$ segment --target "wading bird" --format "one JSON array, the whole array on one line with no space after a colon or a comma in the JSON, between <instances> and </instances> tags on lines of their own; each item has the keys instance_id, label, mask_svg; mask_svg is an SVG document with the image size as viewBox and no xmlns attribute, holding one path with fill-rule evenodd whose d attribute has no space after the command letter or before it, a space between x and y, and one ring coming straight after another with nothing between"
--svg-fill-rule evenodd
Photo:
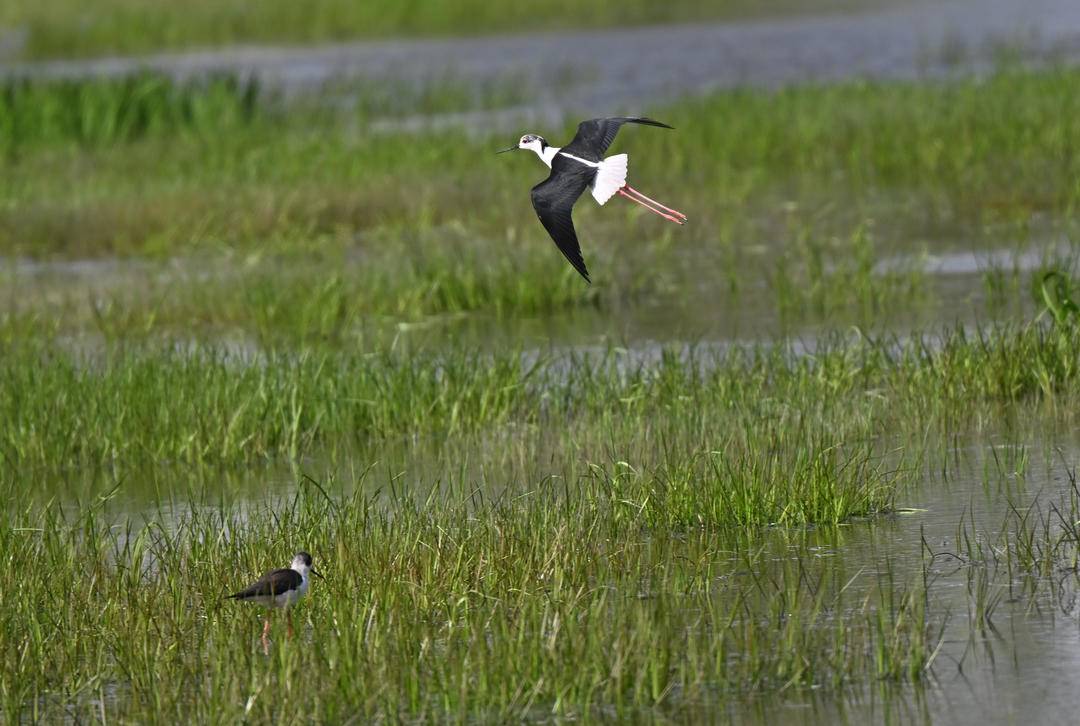
<instances>
[{"instance_id":1,"label":"wading bird","mask_svg":"<svg viewBox=\"0 0 1080 726\"><path fill-rule=\"evenodd\" d=\"M573 224L572 207L587 187L598 204L603 205L614 195L618 194L677 224L685 224L687 216L663 205L635 190L626 183L628 158L626 153L602 158L623 124L632 123L671 129L669 125L644 117L612 117L581 121L574 139L565 147L552 147L543 137L530 133L521 137L517 145L496 153L502 153L524 149L534 151L551 170L549 177L531 190L532 203L541 222L562 253L586 281L590 280Z\"/></svg>"},{"instance_id":2,"label":"wading bird","mask_svg":"<svg viewBox=\"0 0 1080 726\"><path fill-rule=\"evenodd\" d=\"M323 576L312 568L312 555L302 551L296 553L289 568L272 570L246 588L227 597L227 598L257 603L269 609L265 621L262 637L264 652L269 653L268 635L271 627L270 613L275 609L281 609L286 611L307 592L310 580L309 575ZM288 621L289 638L293 636L291 617Z\"/></svg>"}]
</instances>

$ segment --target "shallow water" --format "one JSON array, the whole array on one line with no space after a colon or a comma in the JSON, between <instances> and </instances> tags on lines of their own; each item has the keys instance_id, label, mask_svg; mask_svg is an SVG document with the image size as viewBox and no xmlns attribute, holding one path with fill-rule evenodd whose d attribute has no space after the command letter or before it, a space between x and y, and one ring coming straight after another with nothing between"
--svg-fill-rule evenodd
<instances>
[{"instance_id":1,"label":"shallow water","mask_svg":"<svg viewBox=\"0 0 1080 726\"><path fill-rule=\"evenodd\" d=\"M884 257L875 266L873 275L912 274L927 282L921 295L905 297L904 303L868 313L861 309L793 313L778 303L777 294L763 279L750 279L735 293L715 283L714 268L703 264L692 295L684 290L608 309L582 308L536 317L501 317L478 314L458 314L399 320L387 317L366 320L355 336L368 347L409 346L418 349L438 349L449 343L483 349L525 349L539 355L602 351L612 347L625 348L636 361L655 360L665 347L687 345L717 350L730 347L787 341L796 352L811 350L819 336L841 334L903 335L912 330L934 330L943 323L949 326L1028 319L1036 309L1035 299L1028 291L1033 273L1049 265L1071 265L1072 247L1054 240L1017 248L943 252L936 255L900 253ZM226 281L245 272L226 263L179 258L164 262L111 259L66 261L0 260L0 314L84 308L87 302L159 297L175 285L202 280ZM190 329L192 347L207 345L247 361L259 355L258 343L241 332L202 331ZM71 343L92 350L100 348L100 338L84 332Z\"/></svg>"},{"instance_id":2,"label":"shallow water","mask_svg":"<svg viewBox=\"0 0 1080 726\"><path fill-rule=\"evenodd\" d=\"M1073 723L1080 704L1080 694L1074 686L1080 675L1080 623L1073 597L1076 573L1065 573L1060 598L1045 591L1034 598L1023 597L1017 579L985 562L962 563L944 553L961 553L957 537L964 521L971 536L993 543L1014 504L1018 510L1060 502L1070 489L1064 462L1074 468L1080 460L1080 434L1073 432L1050 441L1031 441L1025 446L994 437L966 441L957 453L964 462L944 482L933 476L901 500L903 504L923 511L869 524L853 524L834 556L866 568L862 582L871 582L878 573L892 572L898 580L918 575L931 550L938 555L930 564L932 612L939 617L948 612L941 648L926 686L906 686L896 691L867 690L847 698L821 698L811 693L782 696L767 704L756 703L734 721L756 723L943 723L958 724ZM983 567L992 581L991 591L1003 597L990 620L993 627L982 633L968 615L972 602L968 577ZM983 477L995 451L1002 458L1028 451L1032 462L1024 477Z\"/></svg>"}]
</instances>

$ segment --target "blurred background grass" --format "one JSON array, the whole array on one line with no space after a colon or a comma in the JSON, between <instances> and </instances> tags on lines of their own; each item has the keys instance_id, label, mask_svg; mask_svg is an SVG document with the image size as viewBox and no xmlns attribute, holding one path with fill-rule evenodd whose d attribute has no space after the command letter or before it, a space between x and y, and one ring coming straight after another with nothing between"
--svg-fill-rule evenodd
<instances>
[{"instance_id":1,"label":"blurred background grass","mask_svg":"<svg viewBox=\"0 0 1080 726\"><path fill-rule=\"evenodd\" d=\"M0 9L0 35L8 34L7 58L34 59L123 55L244 43L295 44L406 36L471 35L498 32L527 32L755 17L783 14L845 10L884 5L887 0L815 0L811 7L797 0L673 0L664 4L640 0L606 0L584 3L567 0L527 0L509 3L495 3L484 0L411 0L403 3L390 0L306 0L262 0L256 4L242 0L190 0L186 2L161 2L157 0L105 0L89 4L73 0L7 0Z\"/></svg>"}]
</instances>

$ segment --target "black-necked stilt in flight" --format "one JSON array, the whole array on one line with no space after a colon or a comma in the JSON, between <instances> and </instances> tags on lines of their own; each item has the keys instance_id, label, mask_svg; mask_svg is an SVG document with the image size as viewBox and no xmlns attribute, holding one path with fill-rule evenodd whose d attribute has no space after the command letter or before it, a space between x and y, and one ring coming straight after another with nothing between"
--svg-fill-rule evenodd
<instances>
[{"instance_id":1,"label":"black-necked stilt in flight","mask_svg":"<svg viewBox=\"0 0 1080 726\"><path fill-rule=\"evenodd\" d=\"M541 222L560 250L573 266L586 280L590 280L573 224L572 207L587 187L598 204L603 205L615 194L623 196L672 222L685 225L686 215L665 206L637 191L626 184L628 154L620 154L604 159L603 155L613 141L620 127L627 122L671 129L669 125L644 117L612 117L588 120L579 124L576 135L566 147L553 147L541 136L530 134L522 136L517 145L496 153L502 153L522 149L533 150L552 170L547 179L534 187L531 192L532 203Z\"/></svg>"},{"instance_id":2,"label":"black-necked stilt in flight","mask_svg":"<svg viewBox=\"0 0 1080 726\"><path fill-rule=\"evenodd\" d=\"M312 556L302 551L295 554L289 568L272 570L246 588L226 597L233 599L257 603L271 610L276 609L286 610L295 603L307 592L310 580L309 575L323 576L312 568ZM264 652L269 652L268 636L271 625L270 614L266 615L262 638ZM293 633L291 619L288 624L290 638Z\"/></svg>"}]
</instances>

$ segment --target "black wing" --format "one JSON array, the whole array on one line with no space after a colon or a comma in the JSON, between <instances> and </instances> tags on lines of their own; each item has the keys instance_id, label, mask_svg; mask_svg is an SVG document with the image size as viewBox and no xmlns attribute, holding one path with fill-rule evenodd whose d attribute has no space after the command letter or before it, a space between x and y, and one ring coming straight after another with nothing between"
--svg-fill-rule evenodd
<instances>
[{"instance_id":1,"label":"black wing","mask_svg":"<svg viewBox=\"0 0 1080 726\"><path fill-rule=\"evenodd\" d=\"M646 117L611 117L587 120L580 123L576 134L572 141L562 150L590 161L600 161L608 148L614 140L621 126L627 123L632 123L671 129L673 127Z\"/></svg>"},{"instance_id":2,"label":"black wing","mask_svg":"<svg viewBox=\"0 0 1080 726\"><path fill-rule=\"evenodd\" d=\"M532 204L542 224L565 257L587 282L591 282L580 248L572 218L572 207L584 191L595 174L595 170L574 161L572 167L569 162L557 156L553 161L552 171L547 179L531 189Z\"/></svg>"},{"instance_id":3,"label":"black wing","mask_svg":"<svg viewBox=\"0 0 1080 726\"><path fill-rule=\"evenodd\" d=\"M228 598L239 599L247 599L277 595L299 588L302 583L302 576L293 569L279 569L268 573L247 588L241 591L228 596Z\"/></svg>"}]
</instances>

